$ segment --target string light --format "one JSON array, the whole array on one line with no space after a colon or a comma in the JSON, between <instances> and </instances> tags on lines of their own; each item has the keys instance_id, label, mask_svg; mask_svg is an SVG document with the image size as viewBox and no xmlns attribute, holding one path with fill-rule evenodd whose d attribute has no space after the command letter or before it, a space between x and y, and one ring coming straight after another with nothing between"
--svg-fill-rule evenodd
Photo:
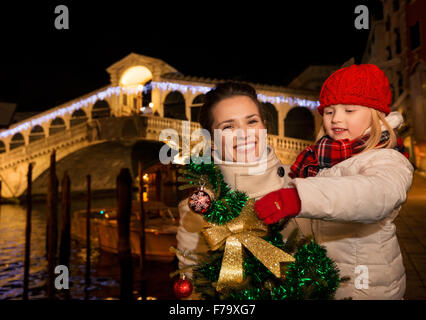
<instances>
[{"instance_id":1,"label":"string light","mask_svg":"<svg viewBox=\"0 0 426 320\"><path fill-rule=\"evenodd\" d=\"M306 99L302 99L295 97L277 96L277 97L262 95L264 94L258 94L258 99L262 102L268 102L273 104L277 104L284 103L291 105L289 106L299 105L297 106L307 107L311 109L315 109L316 108L320 105L319 101L314 101Z\"/></svg>"},{"instance_id":2,"label":"string light","mask_svg":"<svg viewBox=\"0 0 426 320\"><path fill-rule=\"evenodd\" d=\"M178 91L184 93L189 91L193 94L198 93L204 94L211 90L213 86L212 87L181 84L169 82L159 82L153 81L144 86L140 85L135 88L127 88L118 86L114 87L110 87L86 98L73 103L69 106L56 109L33 119L25 121L10 129L4 130L0 132L0 138L5 138L7 137L50 121L58 117L70 114L79 109L93 105L96 101L105 99L113 95L117 96L123 93L132 94L136 94L140 92L146 93L154 88L156 88L162 91ZM269 96L261 94L258 94L258 99L263 102L268 102L274 104L286 103L293 107L295 105L314 109L319 106L319 101L316 101L294 97L282 96Z\"/></svg>"},{"instance_id":3,"label":"string light","mask_svg":"<svg viewBox=\"0 0 426 320\"><path fill-rule=\"evenodd\" d=\"M205 94L206 93L212 89L212 87L205 86L201 86L185 85L176 83L166 82L152 82L152 86L157 88L161 90L162 91L179 91L185 93L190 90L193 94L197 93L201 93Z\"/></svg>"},{"instance_id":4,"label":"string light","mask_svg":"<svg viewBox=\"0 0 426 320\"><path fill-rule=\"evenodd\" d=\"M44 115L24 122L10 129L0 132L0 138L4 138L13 135L17 133L31 128L37 125L42 125L42 124L61 116L68 114L72 114L74 111L93 104L98 100L103 100L113 95L120 95L120 87L110 87L105 90L95 94L87 98L74 103L69 106L57 109L50 112Z\"/></svg>"}]
</instances>

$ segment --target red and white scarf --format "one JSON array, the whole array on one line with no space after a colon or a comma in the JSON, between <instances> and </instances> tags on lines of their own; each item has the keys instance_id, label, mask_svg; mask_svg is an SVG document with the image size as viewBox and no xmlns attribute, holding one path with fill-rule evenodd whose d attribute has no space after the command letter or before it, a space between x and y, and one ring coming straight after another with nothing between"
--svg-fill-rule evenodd
<instances>
[{"instance_id":1,"label":"red and white scarf","mask_svg":"<svg viewBox=\"0 0 426 320\"><path fill-rule=\"evenodd\" d=\"M359 153L365 149L365 143L371 135L367 134L353 140L345 139L335 140L326 135L321 138L317 143L306 148L297 156L296 160L292 166L289 175L292 178L298 177L303 178L312 176L316 176L319 171L324 168L329 168L349 158L354 155ZM405 152L403 143L401 138L398 137L395 149L401 152L408 158L407 152ZM383 131L378 146L386 142L390 136L388 131Z\"/></svg>"}]
</instances>

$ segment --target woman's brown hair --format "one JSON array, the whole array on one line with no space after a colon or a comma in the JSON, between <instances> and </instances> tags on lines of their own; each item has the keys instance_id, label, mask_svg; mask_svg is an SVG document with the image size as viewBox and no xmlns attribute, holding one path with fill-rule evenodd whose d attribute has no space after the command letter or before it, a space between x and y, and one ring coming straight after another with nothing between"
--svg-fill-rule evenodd
<instances>
[{"instance_id":1,"label":"woman's brown hair","mask_svg":"<svg viewBox=\"0 0 426 320\"><path fill-rule=\"evenodd\" d=\"M200 110L199 117L199 122L202 128L206 129L212 134L213 132L212 127L214 120L212 114L212 109L220 102L225 99L237 96L247 96L257 105L259 112L260 117L263 123L265 123L265 119L263 107L261 102L257 99L257 95L256 91L253 87L248 84L240 82L229 81L217 84L215 88L206 93L205 97L205 101Z\"/></svg>"}]
</instances>

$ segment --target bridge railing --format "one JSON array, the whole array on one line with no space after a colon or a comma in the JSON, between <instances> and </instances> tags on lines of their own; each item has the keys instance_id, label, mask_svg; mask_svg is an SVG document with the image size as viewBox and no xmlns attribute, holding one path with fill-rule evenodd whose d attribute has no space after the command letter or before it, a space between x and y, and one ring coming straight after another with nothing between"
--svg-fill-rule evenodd
<instances>
[{"instance_id":1,"label":"bridge railing","mask_svg":"<svg viewBox=\"0 0 426 320\"><path fill-rule=\"evenodd\" d=\"M173 129L180 133L182 132L182 122L183 120L174 119L170 118L165 118L148 115L142 115L142 117L146 117L147 121L148 127L160 129L164 129L169 128ZM201 127L199 123L195 122L190 122L190 128L191 132L192 132Z\"/></svg>"},{"instance_id":2,"label":"bridge railing","mask_svg":"<svg viewBox=\"0 0 426 320\"><path fill-rule=\"evenodd\" d=\"M282 151L293 152L298 153L304 149L308 146L313 144L313 141L303 140L294 138L275 136L277 135L267 135L267 143L275 149ZM155 131L160 131L164 129L169 128L176 130L180 135L182 131L182 120L180 120L169 118L162 118L149 115L142 115L147 118L147 124L149 128L158 129ZM190 122L190 127L191 133L195 130L200 128L200 124L196 122Z\"/></svg>"},{"instance_id":3,"label":"bridge railing","mask_svg":"<svg viewBox=\"0 0 426 320\"><path fill-rule=\"evenodd\" d=\"M2 166L18 161L25 157L33 156L48 149L52 149L61 144L69 142L69 140L78 140L87 137L88 131L88 127L87 122L76 125L71 128L51 135L42 139L37 140L30 143L26 145L23 145L0 155L0 162Z\"/></svg>"},{"instance_id":4,"label":"bridge railing","mask_svg":"<svg viewBox=\"0 0 426 320\"><path fill-rule=\"evenodd\" d=\"M267 140L269 145L270 145L275 148L273 149L287 150L285 151L299 152L306 148L307 147L313 144L313 141L303 140L294 138L286 137L282 137L270 135L268 135Z\"/></svg>"}]
</instances>

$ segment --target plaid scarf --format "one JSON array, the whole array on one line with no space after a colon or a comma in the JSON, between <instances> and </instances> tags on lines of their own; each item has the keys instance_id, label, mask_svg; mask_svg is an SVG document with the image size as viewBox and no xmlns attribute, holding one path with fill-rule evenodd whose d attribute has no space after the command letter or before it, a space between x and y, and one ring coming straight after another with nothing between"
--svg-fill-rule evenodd
<instances>
[{"instance_id":1,"label":"plaid scarf","mask_svg":"<svg viewBox=\"0 0 426 320\"><path fill-rule=\"evenodd\" d=\"M301 152L292 166L289 175L292 178L299 177L303 178L312 176L316 176L319 171L324 168L329 168L349 158L365 149L365 143L371 135L367 134L355 140L350 141L349 139L335 140L327 135L323 136L316 144L308 147ZM408 154L405 152L401 137L400 139L399 137L395 149L401 152L408 158ZM389 139L390 135L388 131L383 131L378 146L384 143Z\"/></svg>"}]
</instances>

